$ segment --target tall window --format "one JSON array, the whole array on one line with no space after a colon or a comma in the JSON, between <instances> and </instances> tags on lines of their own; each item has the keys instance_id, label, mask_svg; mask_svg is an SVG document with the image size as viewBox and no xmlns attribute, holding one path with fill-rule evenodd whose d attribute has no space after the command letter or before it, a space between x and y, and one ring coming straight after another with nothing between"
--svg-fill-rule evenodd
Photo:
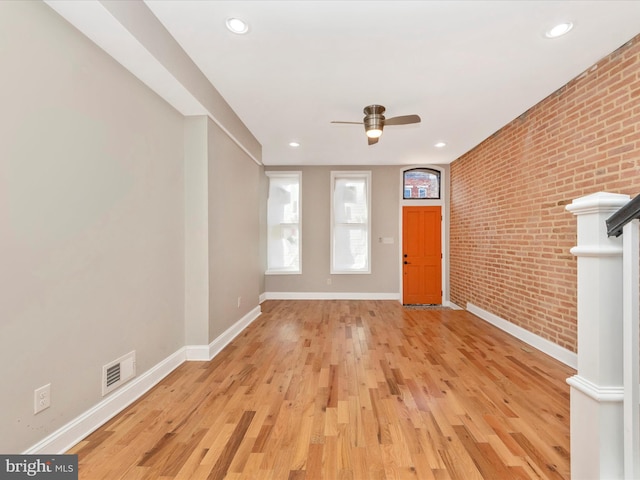
<instances>
[{"instance_id":1,"label":"tall window","mask_svg":"<svg viewBox=\"0 0 640 480\"><path fill-rule=\"evenodd\" d=\"M332 171L331 176L332 197L331 214L332 218L331 231L331 274L339 274L370 273L370 216L370 194L371 172L367 171L352 172L340 171Z\"/></svg>"},{"instance_id":2,"label":"tall window","mask_svg":"<svg viewBox=\"0 0 640 480\"><path fill-rule=\"evenodd\" d=\"M291 172L269 171L265 172L269 179L269 192L267 208L267 274L301 274L301 195L301 172Z\"/></svg>"},{"instance_id":3,"label":"tall window","mask_svg":"<svg viewBox=\"0 0 640 480\"><path fill-rule=\"evenodd\" d=\"M404 192L403 199L440 199L440 172L436 170L427 168L415 168L405 171L403 179L404 183L403 188Z\"/></svg>"}]
</instances>

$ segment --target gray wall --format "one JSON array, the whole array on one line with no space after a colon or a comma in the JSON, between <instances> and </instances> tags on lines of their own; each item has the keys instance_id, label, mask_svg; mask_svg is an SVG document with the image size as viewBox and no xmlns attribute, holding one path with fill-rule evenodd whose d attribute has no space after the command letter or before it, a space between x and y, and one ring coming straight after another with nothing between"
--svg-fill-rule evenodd
<instances>
[{"instance_id":1,"label":"gray wall","mask_svg":"<svg viewBox=\"0 0 640 480\"><path fill-rule=\"evenodd\" d=\"M209 283L210 287L209 304L209 342L211 342L240 318L259 305L260 280L263 275L259 244L260 237L259 188L262 169L244 152L216 125L208 119L209 185L209 201L208 205L209 225Z\"/></svg>"},{"instance_id":2,"label":"gray wall","mask_svg":"<svg viewBox=\"0 0 640 480\"><path fill-rule=\"evenodd\" d=\"M400 183L400 166L344 167L305 166L281 168L267 167L266 170L279 170L302 171L302 275L265 275L265 289L267 293L282 292L394 293L399 294L399 265L400 247L399 243ZM371 274L337 275L330 275L330 174L331 170L367 170L372 171ZM379 237L391 237L395 240L393 244L378 243ZM331 279L331 285L327 284L327 279Z\"/></svg>"},{"instance_id":3,"label":"gray wall","mask_svg":"<svg viewBox=\"0 0 640 480\"><path fill-rule=\"evenodd\" d=\"M3 386L0 392L0 453L20 453L101 402L101 367L134 349L137 354L138 376L187 345L205 346L256 307L263 284L264 253L260 244L264 208L260 201L263 169L206 116L185 118L42 2L0 2L0 61L3 71L0 106L0 367ZM260 158L260 145L224 104L215 113L217 121L229 126L254 158ZM34 416L33 412L34 389L51 382L52 407Z\"/></svg>"},{"instance_id":4,"label":"gray wall","mask_svg":"<svg viewBox=\"0 0 640 480\"><path fill-rule=\"evenodd\" d=\"M3 72L0 93L0 303L0 374L2 378L0 420L0 453L21 452L101 401L101 366L134 349L140 374L184 346L183 117L41 2L0 2L0 64ZM52 408L33 416L33 389L51 382Z\"/></svg>"},{"instance_id":5,"label":"gray wall","mask_svg":"<svg viewBox=\"0 0 640 480\"><path fill-rule=\"evenodd\" d=\"M267 184L262 168L205 116L186 119L41 2L0 2L0 63L4 72L0 100L0 369L4 384L0 392L0 453L20 453L101 401L101 367L131 350L136 350L138 376L186 345L207 345L258 305L258 295L265 292L336 292L399 293L399 257L400 167L343 168L372 170L372 275L329 275L329 223L330 167L304 167L303 172L303 276L265 276L265 229ZM52 408L33 415L33 390L47 383L52 384ZM236 117L221 107L215 118L239 129ZM254 158L260 158L259 144L252 141L244 145ZM391 245L376 242L379 237L394 237Z\"/></svg>"},{"instance_id":6,"label":"gray wall","mask_svg":"<svg viewBox=\"0 0 640 480\"><path fill-rule=\"evenodd\" d=\"M187 345L204 345L209 343L209 193L209 175L208 119L204 116L185 117L184 128L184 165L185 187L185 322L185 337Z\"/></svg>"}]
</instances>

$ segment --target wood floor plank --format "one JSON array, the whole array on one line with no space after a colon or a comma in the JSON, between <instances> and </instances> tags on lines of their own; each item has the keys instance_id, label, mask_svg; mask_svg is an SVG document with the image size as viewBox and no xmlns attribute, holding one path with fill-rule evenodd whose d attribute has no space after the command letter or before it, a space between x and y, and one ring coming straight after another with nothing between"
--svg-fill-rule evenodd
<instances>
[{"instance_id":1,"label":"wood floor plank","mask_svg":"<svg viewBox=\"0 0 640 480\"><path fill-rule=\"evenodd\" d=\"M466 312L447 309L410 310L393 301L330 301L267 301L262 304L262 314L210 362L190 362L183 364L143 397L69 451L78 454L80 480L204 480L208 479L293 480L359 480L420 479L435 480L506 479L569 479L569 388L564 380L576 372Z\"/></svg>"}]
</instances>

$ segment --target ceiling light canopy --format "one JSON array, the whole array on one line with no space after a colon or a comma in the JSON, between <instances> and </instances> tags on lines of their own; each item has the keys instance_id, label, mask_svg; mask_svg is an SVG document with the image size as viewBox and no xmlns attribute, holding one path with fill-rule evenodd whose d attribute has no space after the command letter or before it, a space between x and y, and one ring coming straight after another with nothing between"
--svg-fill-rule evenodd
<instances>
[{"instance_id":1,"label":"ceiling light canopy","mask_svg":"<svg viewBox=\"0 0 640 480\"><path fill-rule=\"evenodd\" d=\"M433 145L437 148L443 148L447 145L446 144L445 142L439 142Z\"/></svg>"},{"instance_id":2,"label":"ceiling light canopy","mask_svg":"<svg viewBox=\"0 0 640 480\"><path fill-rule=\"evenodd\" d=\"M570 22L564 22L556 25L546 31L545 36L548 38L556 38L562 36L566 34L573 28L573 24Z\"/></svg>"},{"instance_id":3,"label":"ceiling light canopy","mask_svg":"<svg viewBox=\"0 0 640 480\"><path fill-rule=\"evenodd\" d=\"M295 141L290 141L288 145L291 147L296 148L300 146L300 143Z\"/></svg>"},{"instance_id":4,"label":"ceiling light canopy","mask_svg":"<svg viewBox=\"0 0 640 480\"><path fill-rule=\"evenodd\" d=\"M249 29L248 23L241 19L233 17L231 17L226 20L226 25L228 29L232 32L236 34L246 34Z\"/></svg>"}]
</instances>

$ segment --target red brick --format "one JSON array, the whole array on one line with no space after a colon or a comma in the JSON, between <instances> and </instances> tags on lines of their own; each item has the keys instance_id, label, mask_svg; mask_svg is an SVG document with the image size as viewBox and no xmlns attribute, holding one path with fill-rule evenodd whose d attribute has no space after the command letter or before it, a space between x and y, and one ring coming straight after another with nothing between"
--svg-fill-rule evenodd
<instances>
[{"instance_id":1,"label":"red brick","mask_svg":"<svg viewBox=\"0 0 640 480\"><path fill-rule=\"evenodd\" d=\"M451 165L451 204L450 259L451 301L463 307L470 302L569 350L576 351L576 259L568 252L576 243L576 219L564 207L574 199L599 191L635 195L640 193L640 36L638 36L507 125Z\"/></svg>"}]
</instances>

